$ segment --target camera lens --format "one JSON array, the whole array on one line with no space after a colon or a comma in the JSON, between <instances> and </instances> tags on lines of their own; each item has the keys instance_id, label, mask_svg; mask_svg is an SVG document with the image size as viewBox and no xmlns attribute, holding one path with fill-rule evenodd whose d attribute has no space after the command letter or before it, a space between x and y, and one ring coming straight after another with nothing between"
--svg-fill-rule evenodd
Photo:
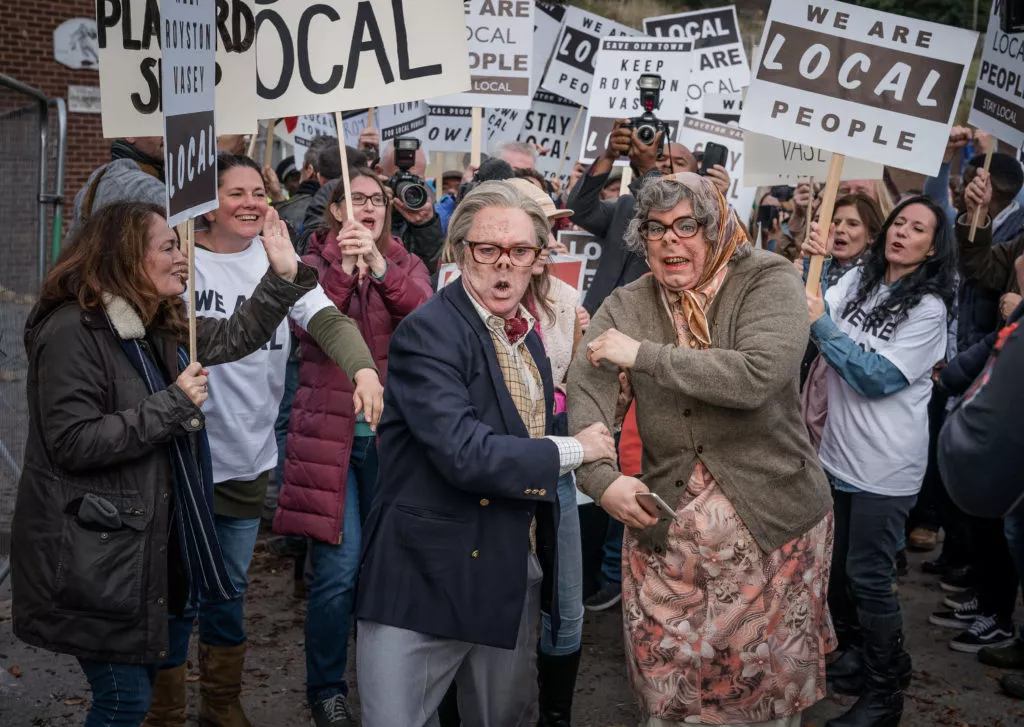
<instances>
[{"instance_id":1,"label":"camera lens","mask_svg":"<svg viewBox=\"0 0 1024 727\"><path fill-rule=\"evenodd\" d=\"M636 131L636 135L638 140L645 145L649 145L653 143L657 135L657 131L653 125L645 124L638 127Z\"/></svg>"},{"instance_id":2,"label":"camera lens","mask_svg":"<svg viewBox=\"0 0 1024 727\"><path fill-rule=\"evenodd\" d=\"M400 182L395 192L396 196L410 209L415 210L419 209L425 206L429 200L429 196L426 189L422 185L412 182Z\"/></svg>"}]
</instances>

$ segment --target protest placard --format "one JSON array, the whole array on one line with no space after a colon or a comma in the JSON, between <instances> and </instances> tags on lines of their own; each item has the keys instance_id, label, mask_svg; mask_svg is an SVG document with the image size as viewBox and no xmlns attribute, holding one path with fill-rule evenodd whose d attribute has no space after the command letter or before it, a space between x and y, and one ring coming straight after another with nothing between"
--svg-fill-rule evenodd
<instances>
[{"instance_id":1,"label":"protest placard","mask_svg":"<svg viewBox=\"0 0 1024 727\"><path fill-rule=\"evenodd\" d=\"M679 132L679 142L695 153L702 153L706 144L712 142L725 146L729 152L727 162L724 166L731 179L731 186L726 198L744 221L753 205L753 198L756 190L744 186L744 132L740 127L726 125L704 119L688 116L684 120Z\"/></svg>"},{"instance_id":2,"label":"protest placard","mask_svg":"<svg viewBox=\"0 0 1024 727\"><path fill-rule=\"evenodd\" d=\"M995 136L1019 150L1024 149L1024 33L1008 34L1000 29L999 2L993 2L984 44L982 57L968 123Z\"/></svg>"},{"instance_id":3,"label":"protest placard","mask_svg":"<svg viewBox=\"0 0 1024 727\"><path fill-rule=\"evenodd\" d=\"M161 23L159 3L152 0L105 0L96 3L99 67L103 136L109 138L163 135L161 96ZM217 99L216 126L220 134L253 134L257 128L257 117L252 108L255 101L256 87L254 0L218 0L215 30Z\"/></svg>"},{"instance_id":4,"label":"protest placard","mask_svg":"<svg viewBox=\"0 0 1024 727\"><path fill-rule=\"evenodd\" d=\"M975 32L895 15L830 0L803 2L772 3L761 42L761 50L744 103L741 124L743 128L928 175L938 171L977 40Z\"/></svg>"},{"instance_id":5,"label":"protest placard","mask_svg":"<svg viewBox=\"0 0 1024 727\"><path fill-rule=\"evenodd\" d=\"M743 105L743 93L729 93L727 94L705 94L702 99L702 107L698 115L702 118L724 124L738 125L741 116Z\"/></svg>"},{"instance_id":6,"label":"protest placard","mask_svg":"<svg viewBox=\"0 0 1024 727\"><path fill-rule=\"evenodd\" d=\"M428 102L430 110L428 116L423 138L425 143L432 152L469 152L471 148L472 129L471 124L471 108L460 106L446 106L438 105Z\"/></svg>"},{"instance_id":7,"label":"protest placard","mask_svg":"<svg viewBox=\"0 0 1024 727\"><path fill-rule=\"evenodd\" d=\"M603 250L602 241L591 234L581 230L570 231L564 230L558 232L557 237L558 241L567 247L570 255L580 257L586 260L585 268L579 288L581 295L580 299L581 303L590 288L598 268Z\"/></svg>"},{"instance_id":8,"label":"protest placard","mask_svg":"<svg viewBox=\"0 0 1024 727\"><path fill-rule=\"evenodd\" d=\"M690 42L639 37L631 38L608 37L601 40L596 62L593 86L588 104L580 160L585 164L591 164L604 153L616 119L632 119L644 113L637 81L642 74L655 74L661 76L662 85L659 107L653 110L654 115L670 127L666 144L675 140L679 124L686 115L686 89L691 59ZM620 164L628 164L628 159L623 158Z\"/></svg>"},{"instance_id":9,"label":"protest placard","mask_svg":"<svg viewBox=\"0 0 1024 727\"><path fill-rule=\"evenodd\" d=\"M256 19L257 35L257 101L254 113L262 119L301 114L325 113L369 106L377 107L467 90L470 86L464 10L461 0L363 0L357 3L334 0L313 4L282 0L262 0Z\"/></svg>"},{"instance_id":10,"label":"protest placard","mask_svg":"<svg viewBox=\"0 0 1024 727\"><path fill-rule=\"evenodd\" d=\"M465 0L465 23L471 84L469 90L435 99L439 105L516 108L527 109L533 99L530 89L532 75L534 22L534 5L532 0Z\"/></svg>"},{"instance_id":11,"label":"protest placard","mask_svg":"<svg viewBox=\"0 0 1024 727\"><path fill-rule=\"evenodd\" d=\"M485 130L486 141L485 148L489 153L494 145L503 141L517 139L525 121L528 110L524 109L513 109L494 108L486 109Z\"/></svg>"},{"instance_id":12,"label":"protest placard","mask_svg":"<svg viewBox=\"0 0 1024 727\"><path fill-rule=\"evenodd\" d=\"M552 276L572 287L579 292L579 303L582 303L583 295L581 291L586 275L586 259L582 256L570 254L551 255L547 264L548 270Z\"/></svg>"},{"instance_id":13,"label":"protest placard","mask_svg":"<svg viewBox=\"0 0 1024 727\"><path fill-rule=\"evenodd\" d=\"M186 4L171 0L162 0L162 79L164 119L165 180L168 224L174 226L218 207L217 144L215 129L215 49L216 17L214 0L199 0Z\"/></svg>"},{"instance_id":14,"label":"protest placard","mask_svg":"<svg viewBox=\"0 0 1024 727\"><path fill-rule=\"evenodd\" d=\"M640 34L637 30L575 7L569 7L566 11L554 51L541 84L542 89L567 99L581 106L587 106L595 69L595 60L602 37L611 36L635 36Z\"/></svg>"},{"instance_id":15,"label":"protest placard","mask_svg":"<svg viewBox=\"0 0 1024 727\"><path fill-rule=\"evenodd\" d=\"M317 114L299 116L293 137L294 145L294 165L301 170L304 164L304 159L312 138L319 136L337 137L337 131L333 114ZM365 120L365 111L363 115Z\"/></svg>"},{"instance_id":16,"label":"protest placard","mask_svg":"<svg viewBox=\"0 0 1024 727\"><path fill-rule=\"evenodd\" d=\"M526 114L523 126L518 137L520 141L537 144L548 151L539 155L535 168L548 179L554 179L556 175L560 175L559 182L565 188L572 170L572 162L578 158L582 137L578 130L575 136L571 134L573 126L579 107L572 102L540 89L536 94L533 106ZM569 162L563 166L561 161L566 155L568 145Z\"/></svg>"},{"instance_id":17,"label":"protest placard","mask_svg":"<svg viewBox=\"0 0 1024 727\"><path fill-rule=\"evenodd\" d=\"M378 107L376 113L376 123L379 129L382 142L392 141L398 137L414 137L423 141L430 107L425 101L410 101ZM357 139L358 135L350 137L346 134L346 138Z\"/></svg>"},{"instance_id":18,"label":"protest placard","mask_svg":"<svg viewBox=\"0 0 1024 727\"><path fill-rule=\"evenodd\" d=\"M826 180L831 153L823 149L747 131L744 136L743 185L748 187L767 186L783 184L794 185L811 177L817 180ZM882 179L884 166L880 163L845 157L841 179L846 180L869 179Z\"/></svg>"}]
</instances>

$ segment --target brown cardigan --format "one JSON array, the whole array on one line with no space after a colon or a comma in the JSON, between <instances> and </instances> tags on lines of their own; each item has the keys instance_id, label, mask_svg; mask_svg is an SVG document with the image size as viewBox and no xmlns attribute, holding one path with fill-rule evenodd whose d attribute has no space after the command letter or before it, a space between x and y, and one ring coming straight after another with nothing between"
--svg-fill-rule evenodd
<instances>
[{"instance_id":1,"label":"brown cardigan","mask_svg":"<svg viewBox=\"0 0 1024 727\"><path fill-rule=\"evenodd\" d=\"M637 423L643 446L643 483L675 507L699 458L708 468L761 548L768 553L808 531L832 509L829 487L802 420L798 390L799 368L806 346L809 326L805 299L798 273L783 257L765 251L743 248L730 264L730 270L708 313L713 347L705 351L677 348L672 325L659 297L656 280L649 275L611 293L587 329L586 343L613 327L642 342L630 379L636 400ZM596 421L612 427L618 390L617 369L605 361L598 369L579 355L570 369L568 384L568 416L572 434ZM583 465L577 473L579 487L596 501L620 474L609 460ZM638 533L641 544L661 553L668 532L668 520Z\"/></svg>"}]
</instances>

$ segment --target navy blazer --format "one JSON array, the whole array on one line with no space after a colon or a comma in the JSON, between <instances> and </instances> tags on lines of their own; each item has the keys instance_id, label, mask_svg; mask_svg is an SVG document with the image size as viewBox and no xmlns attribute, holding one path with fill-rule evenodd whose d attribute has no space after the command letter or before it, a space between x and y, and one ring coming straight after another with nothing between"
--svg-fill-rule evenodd
<instances>
[{"instance_id":1,"label":"navy blazer","mask_svg":"<svg viewBox=\"0 0 1024 727\"><path fill-rule=\"evenodd\" d=\"M448 286L404 319L391 337L384 413L378 428L379 469L376 498L364 528L356 617L443 638L510 649L515 645L526 593L530 522L537 517L537 553L544 570L543 596L549 613L557 615L556 561L557 491L560 463L557 444L545 439L531 439L503 380L490 334L460 281ZM541 373L547 413L554 410L551 368L538 335L531 330L525 342ZM546 431L550 434L552 416L547 416Z\"/></svg>"}]
</instances>

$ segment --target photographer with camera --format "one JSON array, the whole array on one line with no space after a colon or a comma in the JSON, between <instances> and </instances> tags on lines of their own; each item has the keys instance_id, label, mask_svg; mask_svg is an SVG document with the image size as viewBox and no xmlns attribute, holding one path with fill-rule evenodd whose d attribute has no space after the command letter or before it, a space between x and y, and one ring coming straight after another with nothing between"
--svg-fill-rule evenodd
<instances>
[{"instance_id":1,"label":"photographer with camera","mask_svg":"<svg viewBox=\"0 0 1024 727\"><path fill-rule=\"evenodd\" d=\"M399 237L407 250L419 256L432 274L436 271L444 240L444 234L439 216L435 210L432 192L424 181L427 162L425 152L421 149L419 140L411 137L401 137L383 147L379 166L375 169L384 179L386 187L391 193L396 214L392 216L391 231L394 236Z\"/></svg>"}]
</instances>

